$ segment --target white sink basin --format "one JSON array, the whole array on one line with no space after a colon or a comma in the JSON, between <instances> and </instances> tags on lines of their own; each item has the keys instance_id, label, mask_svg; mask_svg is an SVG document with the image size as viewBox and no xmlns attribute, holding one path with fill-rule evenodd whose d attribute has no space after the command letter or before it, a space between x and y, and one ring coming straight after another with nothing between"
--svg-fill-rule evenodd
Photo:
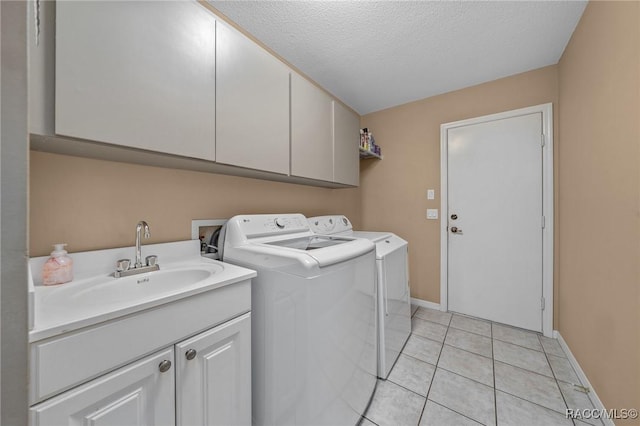
<instances>
[{"instance_id":1,"label":"white sink basin","mask_svg":"<svg viewBox=\"0 0 640 426\"><path fill-rule=\"evenodd\" d=\"M146 299L183 289L208 279L213 275L224 270L223 266L216 264L197 266L156 271L120 278L115 278L111 276L92 278L56 288L43 297L42 301L47 304L68 306L68 304L89 306L93 305L105 307L129 301L134 302L142 299Z\"/></svg>"},{"instance_id":2,"label":"white sink basin","mask_svg":"<svg viewBox=\"0 0 640 426\"><path fill-rule=\"evenodd\" d=\"M255 277L255 271L209 259L200 256L200 242L196 240L184 241L143 246L143 255L158 255L160 270L114 279L113 274L117 259L130 259L135 253L135 247L128 247L73 253L75 279L69 283L53 286L43 286L41 272L48 255L30 259L30 324L29 341L33 342L84 328L145 310L149 310L190 297L197 297L202 293Z\"/></svg>"}]
</instances>

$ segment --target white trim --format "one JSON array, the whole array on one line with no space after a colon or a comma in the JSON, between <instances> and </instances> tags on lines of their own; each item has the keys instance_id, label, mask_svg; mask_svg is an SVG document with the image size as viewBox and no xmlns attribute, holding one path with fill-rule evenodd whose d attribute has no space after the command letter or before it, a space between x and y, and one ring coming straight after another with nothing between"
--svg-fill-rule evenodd
<instances>
[{"instance_id":1,"label":"white trim","mask_svg":"<svg viewBox=\"0 0 640 426\"><path fill-rule=\"evenodd\" d=\"M411 305L415 305L421 307L437 310L442 310L440 304L411 297Z\"/></svg>"},{"instance_id":2,"label":"white trim","mask_svg":"<svg viewBox=\"0 0 640 426\"><path fill-rule=\"evenodd\" d=\"M594 388L589 381L586 375L580 366L577 360L572 353L566 342L561 335L559 331L555 330L553 332L553 337L557 339L561 347L567 356L570 363L577 374L582 386L589 388L589 392L587 394L595 409L604 411L606 409L604 405L597 395ZM612 419L606 418L600 418L606 426L616 426Z\"/></svg>"},{"instance_id":3,"label":"white trim","mask_svg":"<svg viewBox=\"0 0 640 426\"><path fill-rule=\"evenodd\" d=\"M447 131L452 128L525 115L538 112L542 114L542 123L545 140L543 151L543 213L546 222L543 231L543 276L542 295L545 299L545 309L542 315L543 334L550 338L553 333L553 286L554 250L553 246L554 228L554 211L553 196L554 192L553 167L553 149L554 145L553 130L553 110L552 103L540 105L443 124L441 126L441 142L440 146L441 158L441 218L440 277L440 306L443 311L448 310L448 233L447 229L448 207L448 185L447 181L448 171Z\"/></svg>"},{"instance_id":4,"label":"white trim","mask_svg":"<svg viewBox=\"0 0 640 426\"><path fill-rule=\"evenodd\" d=\"M228 219L211 219L207 220L192 220L191 229L191 240L198 240L200 235L199 234L199 227L217 226L221 226L225 224Z\"/></svg>"}]
</instances>

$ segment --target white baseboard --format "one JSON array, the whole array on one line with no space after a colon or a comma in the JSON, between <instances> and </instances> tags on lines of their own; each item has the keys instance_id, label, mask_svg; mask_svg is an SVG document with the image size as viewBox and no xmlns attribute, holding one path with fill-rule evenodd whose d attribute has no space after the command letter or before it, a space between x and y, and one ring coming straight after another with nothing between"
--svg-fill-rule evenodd
<instances>
[{"instance_id":1,"label":"white baseboard","mask_svg":"<svg viewBox=\"0 0 640 426\"><path fill-rule=\"evenodd\" d=\"M601 410L605 410L605 407L597 395L593 387L578 362L560 333L556 330L554 330L553 335L558 341L560 345L566 354L579 379L580 379L582 386L587 387L589 390L588 396L592 403L595 409ZM612 419L604 418L600 418L606 426L616 426Z\"/></svg>"},{"instance_id":2,"label":"white baseboard","mask_svg":"<svg viewBox=\"0 0 640 426\"><path fill-rule=\"evenodd\" d=\"M418 305L416 306L437 310L441 310L441 306L440 304L411 297L411 304L414 305Z\"/></svg>"}]
</instances>

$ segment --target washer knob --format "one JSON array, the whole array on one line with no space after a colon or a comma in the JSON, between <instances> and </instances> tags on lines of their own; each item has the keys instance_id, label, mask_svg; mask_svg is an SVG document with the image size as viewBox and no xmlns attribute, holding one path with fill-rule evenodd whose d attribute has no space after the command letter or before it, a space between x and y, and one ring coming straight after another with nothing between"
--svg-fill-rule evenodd
<instances>
[{"instance_id":1,"label":"washer knob","mask_svg":"<svg viewBox=\"0 0 640 426\"><path fill-rule=\"evenodd\" d=\"M275 222L275 224L279 229L283 229L285 226L285 225L284 221L280 218L276 218L274 222Z\"/></svg>"}]
</instances>

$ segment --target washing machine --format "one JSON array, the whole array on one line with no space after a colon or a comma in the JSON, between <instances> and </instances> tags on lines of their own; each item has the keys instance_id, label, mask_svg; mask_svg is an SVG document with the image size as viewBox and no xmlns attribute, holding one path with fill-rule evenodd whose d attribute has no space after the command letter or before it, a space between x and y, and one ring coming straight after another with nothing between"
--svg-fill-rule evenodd
<instances>
[{"instance_id":1,"label":"washing machine","mask_svg":"<svg viewBox=\"0 0 640 426\"><path fill-rule=\"evenodd\" d=\"M376 249L377 294L378 364L377 373L380 378L386 379L405 344L411 332L411 316L410 297L408 277L408 245L406 241L391 232L375 232L353 231L351 222L344 215L315 216L308 219L311 229L317 233L338 236L346 236L366 239L375 243Z\"/></svg>"},{"instance_id":2,"label":"washing machine","mask_svg":"<svg viewBox=\"0 0 640 426\"><path fill-rule=\"evenodd\" d=\"M321 236L311 231L307 220L302 214L282 214L278 215L245 215L232 217L223 228L220 237L223 261L256 270L258 274L252 281L252 411L253 425L356 425L367 407L375 389L377 379L375 249L371 241L345 236Z\"/></svg>"}]
</instances>

